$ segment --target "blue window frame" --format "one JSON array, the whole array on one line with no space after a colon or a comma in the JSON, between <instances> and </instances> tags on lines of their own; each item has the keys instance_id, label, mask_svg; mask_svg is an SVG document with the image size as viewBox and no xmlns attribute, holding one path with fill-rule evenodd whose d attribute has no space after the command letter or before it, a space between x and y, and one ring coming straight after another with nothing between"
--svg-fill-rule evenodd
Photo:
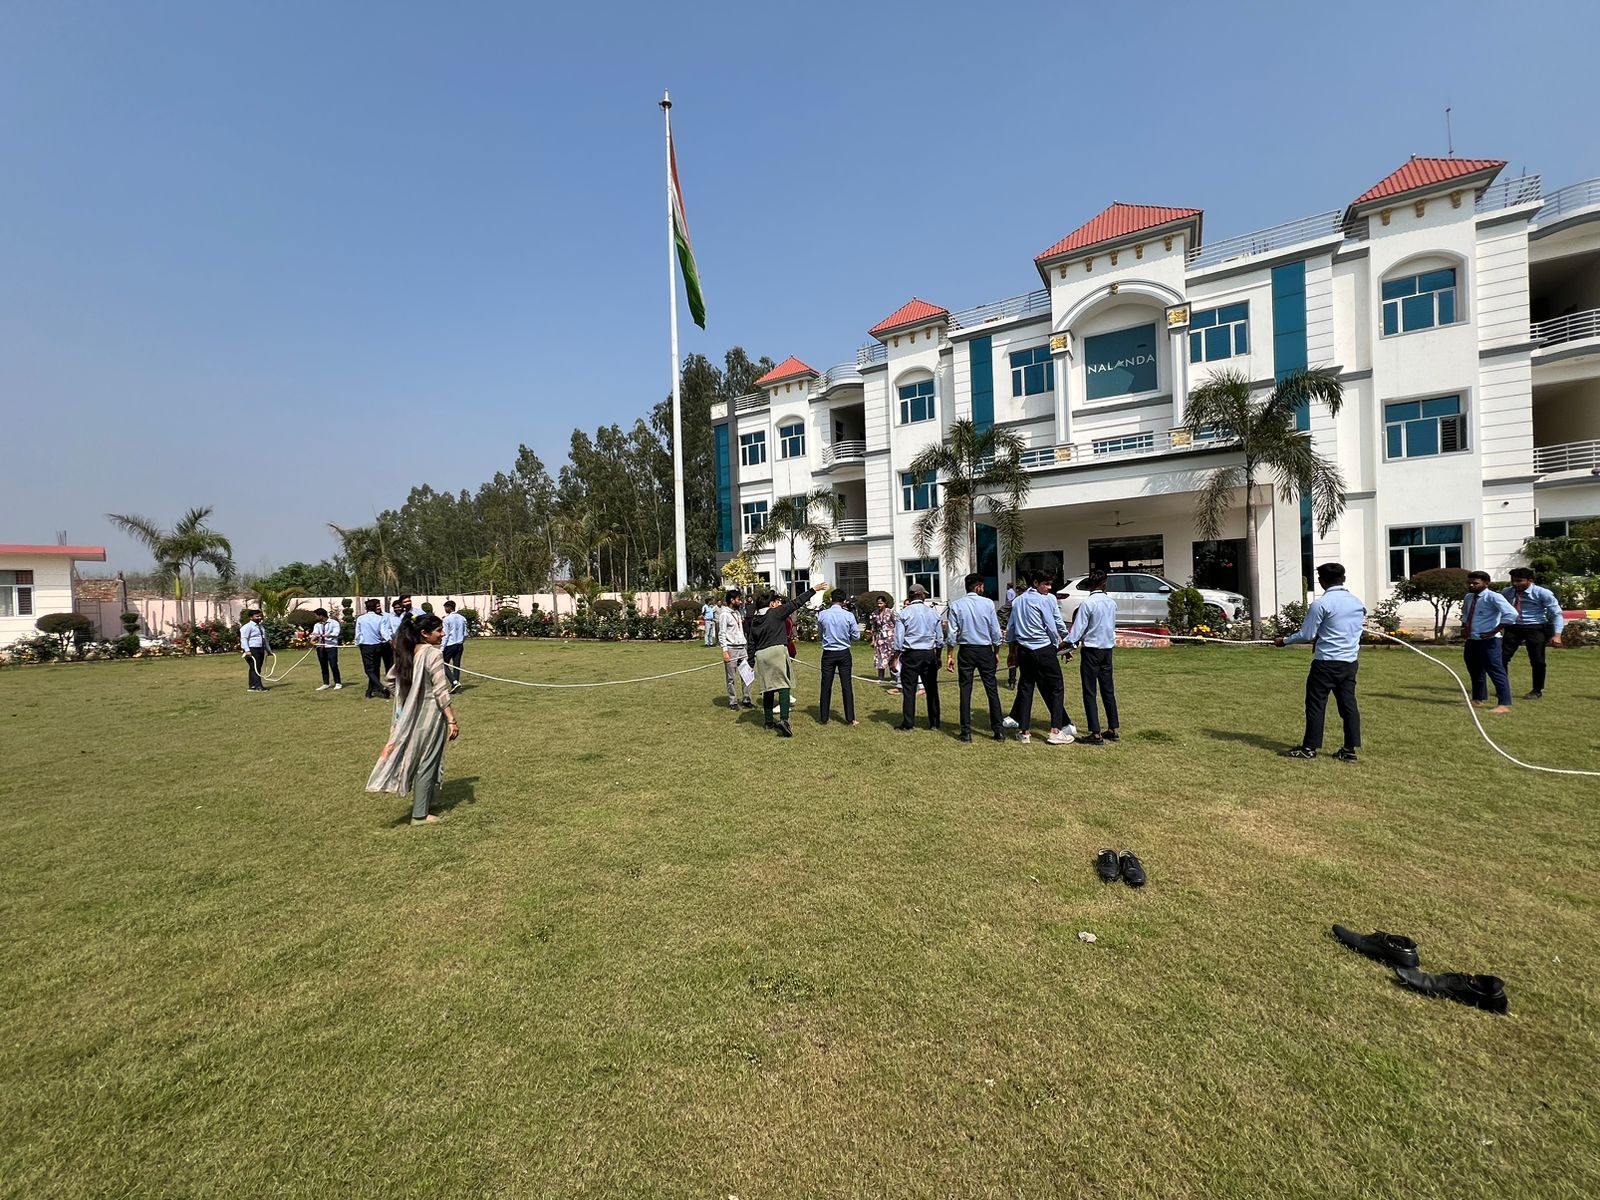
<instances>
[{"instance_id":1,"label":"blue window frame","mask_svg":"<svg viewBox=\"0 0 1600 1200\"><path fill-rule=\"evenodd\" d=\"M1028 396L1054 392L1053 362L1049 346L1045 345L1009 354L1012 380L1012 393L1014 397Z\"/></svg>"},{"instance_id":2,"label":"blue window frame","mask_svg":"<svg viewBox=\"0 0 1600 1200\"><path fill-rule=\"evenodd\" d=\"M899 424L908 424L935 419L934 383L931 379L915 383L903 385L898 388L899 402Z\"/></svg>"},{"instance_id":3,"label":"blue window frame","mask_svg":"<svg viewBox=\"0 0 1600 1200\"><path fill-rule=\"evenodd\" d=\"M1463 565L1464 524L1392 528L1389 532L1390 578L1394 581L1408 578L1422 571L1444 567L1459 568Z\"/></svg>"},{"instance_id":4,"label":"blue window frame","mask_svg":"<svg viewBox=\"0 0 1600 1200\"><path fill-rule=\"evenodd\" d=\"M1189 343L1191 363L1218 361L1249 353L1248 326L1248 301L1195 312L1191 317Z\"/></svg>"},{"instance_id":5,"label":"blue window frame","mask_svg":"<svg viewBox=\"0 0 1600 1200\"><path fill-rule=\"evenodd\" d=\"M751 467L763 464L767 461L766 446L766 435L764 430L739 435L741 466Z\"/></svg>"},{"instance_id":6,"label":"blue window frame","mask_svg":"<svg viewBox=\"0 0 1600 1200\"><path fill-rule=\"evenodd\" d=\"M1456 323L1457 318L1457 273L1455 268L1443 268L1431 271L1384 281L1382 285L1382 331L1385 336Z\"/></svg>"},{"instance_id":7,"label":"blue window frame","mask_svg":"<svg viewBox=\"0 0 1600 1200\"><path fill-rule=\"evenodd\" d=\"M1154 448L1154 433L1147 432L1137 434L1094 440L1091 444L1092 455L1100 455L1118 453L1147 451Z\"/></svg>"},{"instance_id":8,"label":"blue window frame","mask_svg":"<svg viewBox=\"0 0 1600 1200\"><path fill-rule=\"evenodd\" d=\"M900 475L902 495L902 511L924 511L937 506L936 472L926 472L920 475L904 471Z\"/></svg>"},{"instance_id":9,"label":"blue window frame","mask_svg":"<svg viewBox=\"0 0 1600 1200\"><path fill-rule=\"evenodd\" d=\"M780 459L789 459L802 457L805 452L804 424L799 421L778 426Z\"/></svg>"},{"instance_id":10,"label":"blue window frame","mask_svg":"<svg viewBox=\"0 0 1600 1200\"><path fill-rule=\"evenodd\" d=\"M747 536L760 532L766 526L768 511L768 501L763 500L741 504L743 533Z\"/></svg>"},{"instance_id":11,"label":"blue window frame","mask_svg":"<svg viewBox=\"0 0 1600 1200\"><path fill-rule=\"evenodd\" d=\"M1096 400L1155 391L1158 386L1157 337L1155 324L1147 324L1083 338L1083 356L1087 399Z\"/></svg>"},{"instance_id":12,"label":"blue window frame","mask_svg":"<svg viewBox=\"0 0 1600 1200\"><path fill-rule=\"evenodd\" d=\"M902 566L905 583L905 594L909 595L914 585L921 584L927 591L930 597L936 599L941 598L940 567L938 558L902 559Z\"/></svg>"},{"instance_id":13,"label":"blue window frame","mask_svg":"<svg viewBox=\"0 0 1600 1200\"><path fill-rule=\"evenodd\" d=\"M1459 395L1428 400L1391 403L1384 405L1385 418L1386 457L1391 460L1432 456L1467 450L1466 424Z\"/></svg>"},{"instance_id":14,"label":"blue window frame","mask_svg":"<svg viewBox=\"0 0 1600 1200\"><path fill-rule=\"evenodd\" d=\"M717 508L718 550L730 554L735 548L733 535L732 510L731 463L729 445L729 430L727 424L720 424L715 427L716 482Z\"/></svg>"}]
</instances>

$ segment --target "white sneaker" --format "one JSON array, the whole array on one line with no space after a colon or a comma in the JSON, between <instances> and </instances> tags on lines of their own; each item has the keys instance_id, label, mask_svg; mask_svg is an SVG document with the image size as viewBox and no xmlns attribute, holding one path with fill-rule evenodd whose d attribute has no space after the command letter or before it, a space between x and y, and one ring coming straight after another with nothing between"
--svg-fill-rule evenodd
<instances>
[{"instance_id":1,"label":"white sneaker","mask_svg":"<svg viewBox=\"0 0 1600 1200\"><path fill-rule=\"evenodd\" d=\"M1065 727L1064 731L1068 736L1069 741L1076 738L1078 734L1078 730L1076 726L1069 721Z\"/></svg>"},{"instance_id":2,"label":"white sneaker","mask_svg":"<svg viewBox=\"0 0 1600 1200\"><path fill-rule=\"evenodd\" d=\"M1027 743L1031 742L1031 732L1025 730L1017 733L1017 741L1020 743Z\"/></svg>"},{"instance_id":3,"label":"white sneaker","mask_svg":"<svg viewBox=\"0 0 1600 1200\"><path fill-rule=\"evenodd\" d=\"M1008 715L1002 718L1001 726L1003 730L1009 732L1019 730L1019 723L1012 717Z\"/></svg>"},{"instance_id":4,"label":"white sneaker","mask_svg":"<svg viewBox=\"0 0 1600 1200\"><path fill-rule=\"evenodd\" d=\"M1046 740L1047 744L1052 745L1063 745L1072 744L1075 740L1075 735L1064 730L1050 734Z\"/></svg>"},{"instance_id":5,"label":"white sneaker","mask_svg":"<svg viewBox=\"0 0 1600 1200\"><path fill-rule=\"evenodd\" d=\"M344 686L341 682L333 685L332 690L342 690Z\"/></svg>"},{"instance_id":6,"label":"white sneaker","mask_svg":"<svg viewBox=\"0 0 1600 1200\"><path fill-rule=\"evenodd\" d=\"M328 684L324 684L319 686L315 690L317 691L330 690L332 686Z\"/></svg>"}]
</instances>

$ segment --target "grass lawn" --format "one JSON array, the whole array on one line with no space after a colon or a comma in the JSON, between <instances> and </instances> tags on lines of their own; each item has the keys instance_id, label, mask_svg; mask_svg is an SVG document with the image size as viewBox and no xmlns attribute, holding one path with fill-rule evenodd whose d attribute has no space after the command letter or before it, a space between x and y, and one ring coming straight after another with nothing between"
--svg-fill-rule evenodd
<instances>
[{"instance_id":1,"label":"grass lawn","mask_svg":"<svg viewBox=\"0 0 1600 1200\"><path fill-rule=\"evenodd\" d=\"M446 756L445 821L413 830L406 802L362 791L387 727L387 705L363 701L357 656L345 652L346 691L316 693L313 660L266 696L248 696L236 657L1 670L0 877L0 1192L20 1196L730 1196L1593 1197L1600 1186L1600 781L1521 772L1483 746L1445 674L1400 649L1366 654L1360 676L1367 745L1359 766L1277 759L1298 736L1304 652L1217 648L1119 653L1125 742L1102 750L893 734L899 700L858 683L862 728L815 725L817 674L800 667L795 740L780 740L725 709L720 668L634 687L554 692L479 682L457 697L464 738ZM1554 653L1549 699L1491 720L1508 751L1542 765L1600 768L1600 653ZM701 647L472 642L465 665L497 674L562 682L652 674L705 662ZM1415 995L1330 938L1331 921L1416 937L1425 969L1494 972L1508 980L1509 1018ZM1152 877L1144 891L1099 884L1091 865L1100 846L1134 847Z\"/></svg>"}]
</instances>

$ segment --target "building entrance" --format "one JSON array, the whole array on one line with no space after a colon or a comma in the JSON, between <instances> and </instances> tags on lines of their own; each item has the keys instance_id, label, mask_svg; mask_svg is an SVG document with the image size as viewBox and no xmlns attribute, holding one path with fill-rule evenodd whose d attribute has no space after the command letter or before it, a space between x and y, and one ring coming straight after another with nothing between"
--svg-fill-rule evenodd
<instances>
[{"instance_id":1,"label":"building entrance","mask_svg":"<svg viewBox=\"0 0 1600 1200\"><path fill-rule=\"evenodd\" d=\"M1088 539L1089 566L1110 572L1141 571L1164 576L1164 539L1159 535L1139 537Z\"/></svg>"},{"instance_id":2,"label":"building entrance","mask_svg":"<svg viewBox=\"0 0 1600 1200\"><path fill-rule=\"evenodd\" d=\"M1243 538L1193 542L1193 586L1242 593L1243 564L1245 547Z\"/></svg>"}]
</instances>

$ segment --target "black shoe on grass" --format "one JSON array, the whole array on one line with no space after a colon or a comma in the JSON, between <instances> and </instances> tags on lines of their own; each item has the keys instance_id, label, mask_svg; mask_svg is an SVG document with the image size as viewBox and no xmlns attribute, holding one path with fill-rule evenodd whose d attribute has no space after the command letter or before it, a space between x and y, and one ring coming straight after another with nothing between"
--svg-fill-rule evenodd
<instances>
[{"instance_id":1,"label":"black shoe on grass","mask_svg":"<svg viewBox=\"0 0 1600 1200\"><path fill-rule=\"evenodd\" d=\"M1117 851L1111 848L1101 849L1097 856L1096 865L1096 873L1104 883L1116 882L1120 877L1120 865Z\"/></svg>"},{"instance_id":2,"label":"black shoe on grass","mask_svg":"<svg viewBox=\"0 0 1600 1200\"><path fill-rule=\"evenodd\" d=\"M1138 888L1144 886L1147 881L1147 876L1138 857L1131 851L1123 851L1119 859L1119 865L1122 879L1129 887Z\"/></svg>"},{"instance_id":3,"label":"black shoe on grass","mask_svg":"<svg viewBox=\"0 0 1600 1200\"><path fill-rule=\"evenodd\" d=\"M1396 967L1417 968L1419 961L1416 941L1402 935L1393 935L1379 929L1367 936L1339 924L1333 924L1332 933L1342 944L1363 955Z\"/></svg>"},{"instance_id":4,"label":"black shoe on grass","mask_svg":"<svg viewBox=\"0 0 1600 1200\"><path fill-rule=\"evenodd\" d=\"M1458 973L1432 975L1413 968L1395 967L1395 973L1402 984L1430 996L1449 999L1500 1014L1508 1013L1508 1002L1503 979L1494 976Z\"/></svg>"},{"instance_id":5,"label":"black shoe on grass","mask_svg":"<svg viewBox=\"0 0 1600 1200\"><path fill-rule=\"evenodd\" d=\"M1337 760L1341 762L1352 764L1360 762L1356 751L1347 747L1343 747L1335 753L1333 757Z\"/></svg>"}]
</instances>

